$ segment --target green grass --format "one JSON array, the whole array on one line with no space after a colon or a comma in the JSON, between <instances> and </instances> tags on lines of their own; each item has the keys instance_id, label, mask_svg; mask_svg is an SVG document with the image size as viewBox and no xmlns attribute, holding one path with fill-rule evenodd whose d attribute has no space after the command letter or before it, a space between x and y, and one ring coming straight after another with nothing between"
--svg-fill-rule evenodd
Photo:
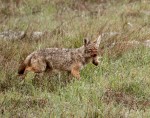
<instances>
[{"instance_id":1,"label":"green grass","mask_svg":"<svg viewBox=\"0 0 150 118\"><path fill-rule=\"evenodd\" d=\"M27 0L20 4L19 8L15 8L14 10L1 7L0 11L0 16L5 16L7 17L5 21L1 22L0 27L0 31L9 30L19 31L22 30L26 30L28 26L27 34L33 31L48 31L48 35L39 40L30 40L29 36L21 40L8 41L0 39L0 117L4 118L11 117L20 117L26 118L35 117L39 118L43 117L47 118L48 117L52 118L59 117L73 117L77 118L81 117L92 118L121 118L119 117L128 118L150 118L150 79L149 81L150 75L150 62L150 48L142 46L131 48L125 44L116 46L112 48L107 48L112 41L118 42L131 40L142 41L149 39L149 33L150 17L142 12L142 10L149 10L148 0L142 1L126 0L119 2L112 0L105 3L101 3L96 1L88 0L78 1L74 2L69 0L45 1L36 0L32 1ZM99 33L105 33L108 32L120 32L121 34L113 36L106 35L100 45L100 53L103 47L101 62L99 66L97 67L89 63L81 72L81 80L79 81L74 78L71 83L63 83L67 77L67 74L63 73L54 73L50 76L46 75L36 78L34 73L28 73L28 74L23 82L17 75L17 70L20 62L29 54L33 51L41 48L52 47L58 47L75 48L81 46L83 41L83 38L88 37L93 40L97 37ZM132 23L133 27L127 24ZM62 22L64 25L59 26Z\"/></svg>"}]
</instances>

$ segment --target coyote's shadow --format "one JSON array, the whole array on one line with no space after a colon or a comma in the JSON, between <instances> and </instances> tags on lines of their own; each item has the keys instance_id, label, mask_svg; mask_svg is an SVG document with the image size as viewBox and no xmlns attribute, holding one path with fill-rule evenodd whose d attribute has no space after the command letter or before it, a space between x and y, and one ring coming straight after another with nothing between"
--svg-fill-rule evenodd
<instances>
[{"instance_id":1,"label":"coyote's shadow","mask_svg":"<svg viewBox=\"0 0 150 118\"><path fill-rule=\"evenodd\" d=\"M57 91L60 87L61 88L65 87L72 82L74 81L72 80L69 81L68 79L68 75L65 73L58 74L54 73L55 74L43 76L35 75L33 79L32 80L32 84L35 88L39 88L44 91L45 90L51 92Z\"/></svg>"},{"instance_id":2,"label":"coyote's shadow","mask_svg":"<svg viewBox=\"0 0 150 118\"><path fill-rule=\"evenodd\" d=\"M43 76L38 75L34 75L33 77L21 79L21 78L17 76L12 76L11 74L8 78L7 76L3 81L0 81L0 92L5 92L13 89L14 90L19 92L19 93L32 95L34 92L35 91L41 90L39 91L43 92L42 91L52 92L56 91L61 88L65 87L73 82L73 80L69 81L67 80L68 76L67 73L61 73L61 75L57 73L54 73L50 75L41 75Z\"/></svg>"}]
</instances>

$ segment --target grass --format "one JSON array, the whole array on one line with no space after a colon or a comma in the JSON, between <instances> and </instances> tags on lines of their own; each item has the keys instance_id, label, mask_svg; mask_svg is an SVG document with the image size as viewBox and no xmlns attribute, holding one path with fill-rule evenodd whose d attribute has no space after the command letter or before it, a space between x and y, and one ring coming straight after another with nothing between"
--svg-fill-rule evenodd
<instances>
[{"instance_id":1,"label":"grass","mask_svg":"<svg viewBox=\"0 0 150 118\"><path fill-rule=\"evenodd\" d=\"M28 26L27 35L23 40L15 40L9 41L0 39L0 117L4 118L11 117L21 117L25 118L36 117L38 118L43 117L73 117L77 118L81 117L98 118L148 118L150 117L150 87L149 89L150 81L150 67L149 69L150 48L142 46L143 45L137 47L132 45L121 44L120 42L124 41L124 42L133 40L140 41L149 40L149 34L150 16L140 12L144 10L148 11L150 8L148 4L148 0L142 1L126 0L118 2L114 0L101 2L89 0L78 1L62 0L43 1L37 0L31 1L27 0L20 3L18 7L15 6L15 2L9 3L13 6L8 9L2 1L0 12L1 19L0 31L11 30L15 31L26 30ZM35 77L34 73L29 73L24 81L21 81L17 76L17 71L19 63L29 54L33 51L41 48L52 47L58 47L75 48L81 46L83 38L88 37L93 40L97 37L99 33L108 33L111 32L117 32L121 34L113 36L105 35L100 47L100 52L102 56L100 65L97 67L89 63L81 72L81 80L79 81L75 80L68 84L64 84L65 79L68 76L64 73L54 73L49 76ZM38 40L32 40L29 34L34 31L48 31L47 35ZM119 41L118 45L111 47L111 43Z\"/></svg>"}]
</instances>

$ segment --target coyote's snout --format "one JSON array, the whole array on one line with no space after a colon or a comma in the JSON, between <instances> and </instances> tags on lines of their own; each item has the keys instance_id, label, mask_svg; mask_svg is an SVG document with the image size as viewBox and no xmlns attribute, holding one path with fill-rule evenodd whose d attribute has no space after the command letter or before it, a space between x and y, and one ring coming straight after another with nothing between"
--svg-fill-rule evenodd
<instances>
[{"instance_id":1,"label":"coyote's snout","mask_svg":"<svg viewBox=\"0 0 150 118\"><path fill-rule=\"evenodd\" d=\"M79 72L82 67L91 61L92 61L93 64L97 66L99 62L98 59L98 50L101 39L101 36L99 36L97 40L92 42L86 39L84 39L84 45L79 48L72 49L58 48L48 48L36 51L27 56L23 63L19 66L18 73L20 75L24 74L25 71L32 71L36 73L40 73L49 70L54 70L52 69L63 70L68 72L72 75L78 79L80 79L80 75Z\"/></svg>"}]
</instances>

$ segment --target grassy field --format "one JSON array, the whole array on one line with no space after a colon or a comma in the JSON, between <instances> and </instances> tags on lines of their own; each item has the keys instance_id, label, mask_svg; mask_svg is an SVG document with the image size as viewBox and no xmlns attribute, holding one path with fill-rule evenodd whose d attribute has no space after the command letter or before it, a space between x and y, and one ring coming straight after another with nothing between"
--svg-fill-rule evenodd
<instances>
[{"instance_id":1,"label":"grassy field","mask_svg":"<svg viewBox=\"0 0 150 118\"><path fill-rule=\"evenodd\" d=\"M142 42L150 38L150 15L147 13L150 12L150 4L149 0L90 0L23 0L17 3L18 0L14 0L11 2L0 0L0 32L9 30L16 31L26 31L26 36L21 40L4 40L0 39L0 118L59 118L110 118L150 118L150 48L141 45L137 46L133 44L129 45L120 42L135 41ZM35 50L50 47L60 47L73 48L80 47L83 42L83 38L88 37L93 41L100 34L105 34L100 45L101 64L97 67L89 63L81 72L81 78L80 82L75 79L70 83L65 84L64 82L67 77L66 73L54 73L50 76L46 75L41 77L35 77L35 73L28 73L24 81L21 80L17 75L17 70L20 62L30 53ZM44 36L37 40L33 39L30 34L35 31L46 32ZM117 35L109 35L112 33L117 33ZM113 42L117 45L112 46Z\"/></svg>"}]
</instances>

